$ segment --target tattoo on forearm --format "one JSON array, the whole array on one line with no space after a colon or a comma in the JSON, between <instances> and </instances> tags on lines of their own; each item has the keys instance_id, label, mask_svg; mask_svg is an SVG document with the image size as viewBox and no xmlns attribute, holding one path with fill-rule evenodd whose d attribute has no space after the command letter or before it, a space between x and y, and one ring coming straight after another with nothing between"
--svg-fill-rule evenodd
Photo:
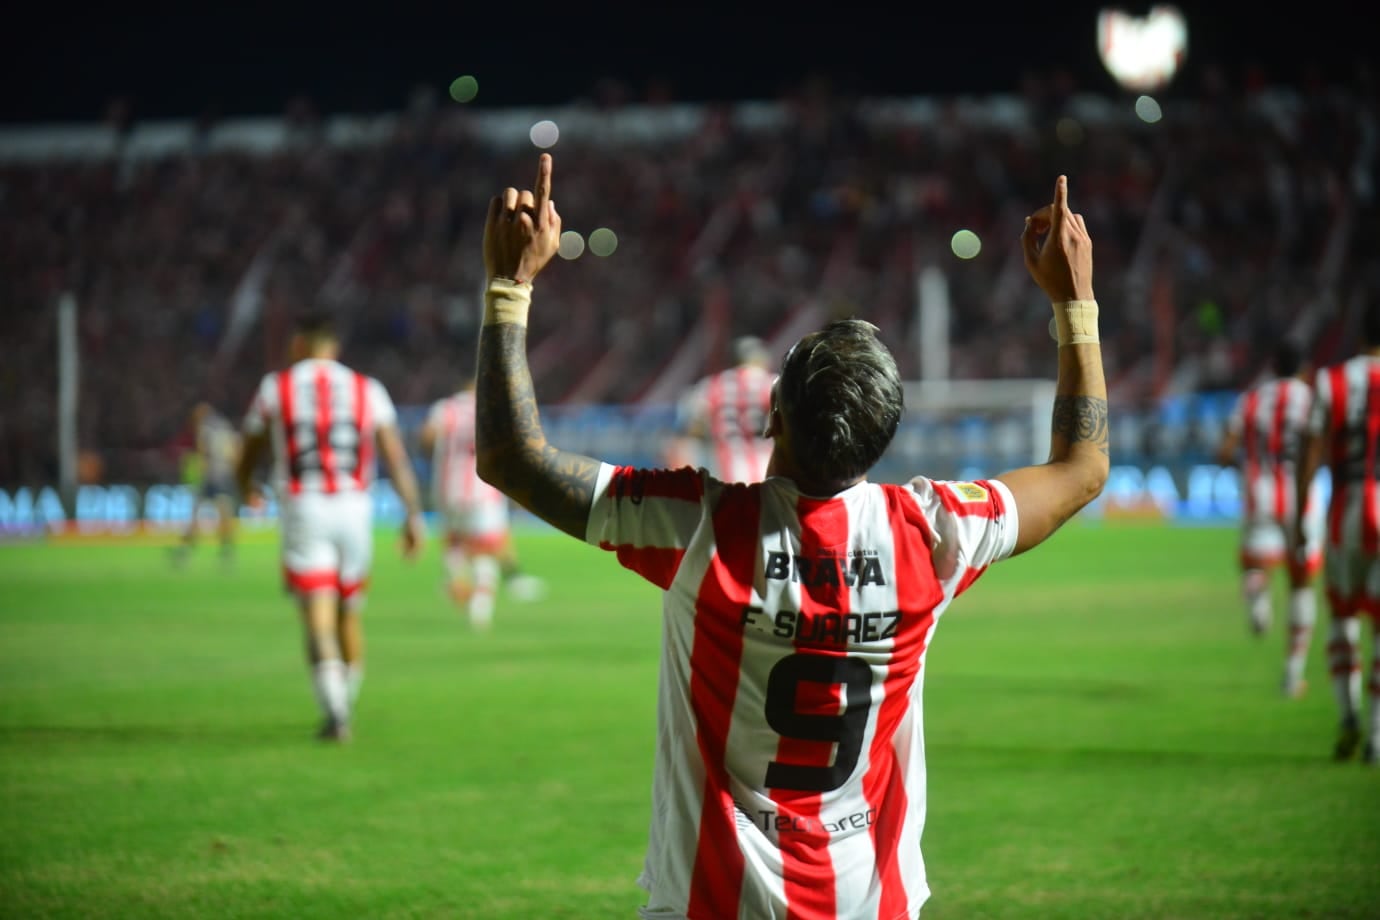
<instances>
[{"instance_id":1,"label":"tattoo on forearm","mask_svg":"<svg viewBox=\"0 0 1380 920\"><path fill-rule=\"evenodd\" d=\"M526 330L521 326L502 324L484 328L480 338L476 400L477 446L484 464L497 475L499 488L532 512L567 533L583 539L600 463L590 458L558 449L546 442L526 356Z\"/></svg>"},{"instance_id":2,"label":"tattoo on forearm","mask_svg":"<svg viewBox=\"0 0 1380 920\"><path fill-rule=\"evenodd\" d=\"M1084 442L1090 443L1104 454L1109 454L1108 405L1106 399L1086 396L1061 396L1055 398L1052 421L1052 434L1056 437L1065 437L1070 444Z\"/></svg>"}]
</instances>

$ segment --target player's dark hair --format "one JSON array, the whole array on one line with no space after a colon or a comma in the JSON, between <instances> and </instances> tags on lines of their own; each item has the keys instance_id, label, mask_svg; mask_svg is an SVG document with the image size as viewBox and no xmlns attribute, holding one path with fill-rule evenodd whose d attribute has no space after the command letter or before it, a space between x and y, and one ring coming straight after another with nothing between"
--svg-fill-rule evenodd
<instances>
[{"instance_id":1,"label":"player's dark hair","mask_svg":"<svg viewBox=\"0 0 1380 920\"><path fill-rule=\"evenodd\" d=\"M877 327L862 320L838 320L798 341L784 358L778 385L778 404L787 422L793 459L807 477L821 483L842 483L863 475L880 459L896 433L903 410L903 393L899 372L892 355L876 336Z\"/></svg>"},{"instance_id":2,"label":"player's dark hair","mask_svg":"<svg viewBox=\"0 0 1380 920\"><path fill-rule=\"evenodd\" d=\"M338 339L338 332L333 315L328 311L317 309L307 309L298 312L294 318L294 330L299 334L314 339Z\"/></svg>"},{"instance_id":3,"label":"player's dark hair","mask_svg":"<svg viewBox=\"0 0 1380 920\"><path fill-rule=\"evenodd\" d=\"M1297 343L1289 340L1282 340L1277 345L1274 352L1272 363L1275 374L1280 377L1289 377L1295 375L1300 369L1303 359L1303 352Z\"/></svg>"}]
</instances>

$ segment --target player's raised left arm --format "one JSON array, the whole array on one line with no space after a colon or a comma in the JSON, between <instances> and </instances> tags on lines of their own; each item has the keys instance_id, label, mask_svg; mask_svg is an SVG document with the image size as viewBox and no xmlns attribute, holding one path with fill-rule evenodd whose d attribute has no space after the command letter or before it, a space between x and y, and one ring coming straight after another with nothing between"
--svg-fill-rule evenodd
<instances>
[{"instance_id":1,"label":"player's raised left arm","mask_svg":"<svg viewBox=\"0 0 1380 920\"><path fill-rule=\"evenodd\" d=\"M532 297L532 281L556 253L562 224L550 197L552 165L550 154L541 154L535 190L507 189L490 202L484 233L484 258L488 278L484 319L480 335L476 397L476 451L479 476L563 532L584 540L600 461L553 447L544 435L526 354L527 319Z\"/></svg>"},{"instance_id":2,"label":"player's raised left arm","mask_svg":"<svg viewBox=\"0 0 1380 920\"><path fill-rule=\"evenodd\" d=\"M1059 343L1056 389L1051 422L1051 450L1048 462L1015 470L998 477L1012 492L1018 511L1018 532L1013 556L1038 545L1101 493L1109 474L1109 420L1107 394L1097 327L1097 306L1092 286L1092 243L1083 218L1068 207L1068 179L1061 175L1056 182L1053 202L1029 217L1021 237L1028 272L1050 299L1054 310Z\"/></svg>"}]
</instances>

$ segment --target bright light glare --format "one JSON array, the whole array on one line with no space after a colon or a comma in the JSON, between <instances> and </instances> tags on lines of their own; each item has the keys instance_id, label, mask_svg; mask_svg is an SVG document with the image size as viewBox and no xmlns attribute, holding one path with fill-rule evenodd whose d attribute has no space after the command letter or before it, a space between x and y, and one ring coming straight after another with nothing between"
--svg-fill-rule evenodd
<instances>
[{"instance_id":1,"label":"bright light glare","mask_svg":"<svg viewBox=\"0 0 1380 920\"><path fill-rule=\"evenodd\" d=\"M978 255L981 249L981 242L978 236L971 230L964 229L955 232L951 240L951 249L956 256L962 259L971 259Z\"/></svg>"},{"instance_id":2,"label":"bright light glare","mask_svg":"<svg viewBox=\"0 0 1380 920\"><path fill-rule=\"evenodd\" d=\"M475 77L468 75L457 77L450 85L449 92L453 100L460 103L467 103L476 97L478 90L478 83Z\"/></svg>"},{"instance_id":3,"label":"bright light glare","mask_svg":"<svg viewBox=\"0 0 1380 920\"><path fill-rule=\"evenodd\" d=\"M1181 12L1171 4L1155 4L1145 17L1132 15L1120 9L1110 8L1100 11L1097 20L1098 53L1105 67L1123 88L1134 91L1149 92L1165 87L1182 66L1187 52L1188 26Z\"/></svg>"},{"instance_id":4,"label":"bright light glare","mask_svg":"<svg viewBox=\"0 0 1380 920\"><path fill-rule=\"evenodd\" d=\"M585 250L585 241L579 232L574 230L566 230L561 234L558 249L558 255L567 260L573 260L579 258Z\"/></svg>"},{"instance_id":5,"label":"bright light glare","mask_svg":"<svg viewBox=\"0 0 1380 920\"><path fill-rule=\"evenodd\" d=\"M604 257L611 255L617 249L618 241L616 234L608 228L600 228L593 231L589 237L589 244L590 250L594 255Z\"/></svg>"},{"instance_id":6,"label":"bright light glare","mask_svg":"<svg viewBox=\"0 0 1380 920\"><path fill-rule=\"evenodd\" d=\"M534 124L530 130L529 135L532 143L539 148L548 148L555 145L559 137L559 130L555 122L550 120L543 120Z\"/></svg>"},{"instance_id":7,"label":"bright light glare","mask_svg":"<svg viewBox=\"0 0 1380 920\"><path fill-rule=\"evenodd\" d=\"M1155 99L1147 95L1141 95L1135 102L1135 112L1144 122L1154 124L1162 119L1162 111L1160 105Z\"/></svg>"}]
</instances>

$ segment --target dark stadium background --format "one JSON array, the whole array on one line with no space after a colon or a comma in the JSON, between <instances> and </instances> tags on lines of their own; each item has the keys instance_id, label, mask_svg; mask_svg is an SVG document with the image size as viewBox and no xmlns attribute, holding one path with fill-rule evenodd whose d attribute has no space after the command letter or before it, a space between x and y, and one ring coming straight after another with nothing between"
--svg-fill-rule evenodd
<instances>
[{"instance_id":1,"label":"dark stadium background","mask_svg":"<svg viewBox=\"0 0 1380 920\"><path fill-rule=\"evenodd\" d=\"M481 82L475 105L559 104L614 91L633 101L654 96L689 102L775 97L807 76L826 75L837 89L868 95L980 94L1015 90L1029 75L1057 76L1089 91L1118 92L1097 58L1093 40L1096 12L1107 5L1144 15L1151 3L953 3L646 4L628 3L167 4L37 5L7 14L0 117L4 122L89 121L106 116L114 100L122 100L132 118L222 117L280 112L288 98L305 97L324 114L396 110L419 84L442 89L456 76L473 73ZM1358 63L1375 60L1363 5L1311 2L1303 19L1296 4L1176 3L1190 23L1187 63L1168 93L1195 89L1213 69L1235 84L1255 80L1298 84L1355 79Z\"/></svg>"}]
</instances>

